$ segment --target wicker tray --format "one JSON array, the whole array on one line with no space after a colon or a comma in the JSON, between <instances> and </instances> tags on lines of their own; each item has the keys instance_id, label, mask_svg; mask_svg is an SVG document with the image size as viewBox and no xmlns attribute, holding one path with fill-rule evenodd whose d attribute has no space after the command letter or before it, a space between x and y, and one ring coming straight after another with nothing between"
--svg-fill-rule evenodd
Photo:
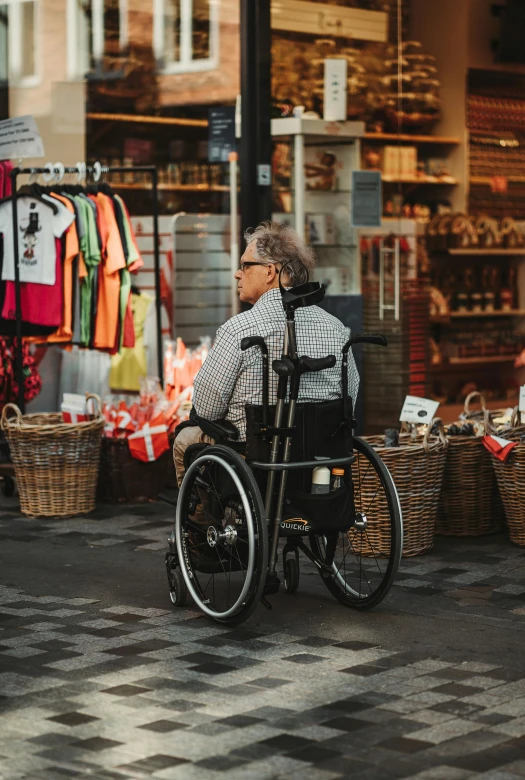
<instances>
[{"instance_id":1,"label":"wicker tray","mask_svg":"<svg viewBox=\"0 0 525 780\"><path fill-rule=\"evenodd\" d=\"M105 422L99 412L93 420L74 424L64 423L60 413L22 415L18 407L9 403L3 409L1 423L10 447L20 499L21 511L28 517L65 517L88 513L95 508L96 493L100 456L100 443Z\"/></svg>"},{"instance_id":2,"label":"wicker tray","mask_svg":"<svg viewBox=\"0 0 525 780\"><path fill-rule=\"evenodd\" d=\"M436 533L451 536L475 536L496 533L502 530L504 523L504 513L492 462L493 458L483 445L481 436L450 436L442 491L439 504ZM469 394L465 401L464 419L470 420L484 418L487 430L491 429L489 415L483 398L478 392ZM475 412L470 411L470 403L476 396L480 399L482 410Z\"/></svg>"},{"instance_id":3,"label":"wicker tray","mask_svg":"<svg viewBox=\"0 0 525 780\"><path fill-rule=\"evenodd\" d=\"M420 555L429 551L433 546L438 504L445 465L447 446L447 440L441 430L439 437L429 436L431 427L429 426L423 438L414 442L409 434L400 434L400 447L384 448L384 436L363 437L378 453L390 472L396 487L401 505L404 531L403 557ZM390 514L385 500L384 507L380 505L377 518L368 527L367 531L372 547L387 556L390 551L391 538L390 531ZM367 460L360 459L352 466L355 485L360 484L364 505L377 493L378 478L369 468Z\"/></svg>"},{"instance_id":4,"label":"wicker tray","mask_svg":"<svg viewBox=\"0 0 525 780\"><path fill-rule=\"evenodd\" d=\"M101 501L112 503L138 502L156 500L161 491L172 484L176 485L176 481L172 450L174 435L170 439L170 449L152 463L146 463L133 458L130 453L127 439L112 439L106 438L102 439L101 456L101 465L98 485L97 496Z\"/></svg>"}]
</instances>

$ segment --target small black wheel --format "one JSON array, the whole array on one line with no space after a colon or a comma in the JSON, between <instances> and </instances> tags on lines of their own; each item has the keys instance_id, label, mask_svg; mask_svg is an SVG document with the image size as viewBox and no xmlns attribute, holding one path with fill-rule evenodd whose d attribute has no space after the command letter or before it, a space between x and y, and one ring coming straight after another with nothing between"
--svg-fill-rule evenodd
<instances>
[{"instance_id":1,"label":"small black wheel","mask_svg":"<svg viewBox=\"0 0 525 780\"><path fill-rule=\"evenodd\" d=\"M170 578L170 599L174 606L181 607L186 605L188 593L187 587L180 569L172 570Z\"/></svg>"},{"instance_id":2,"label":"small black wheel","mask_svg":"<svg viewBox=\"0 0 525 780\"><path fill-rule=\"evenodd\" d=\"M4 476L1 489L2 493L5 497L12 497L15 492L15 483L13 478L9 476Z\"/></svg>"},{"instance_id":3,"label":"small black wheel","mask_svg":"<svg viewBox=\"0 0 525 780\"><path fill-rule=\"evenodd\" d=\"M292 594L297 592L299 585L300 572L299 567L299 563L295 557L290 557L284 561L284 582L286 591Z\"/></svg>"}]
</instances>

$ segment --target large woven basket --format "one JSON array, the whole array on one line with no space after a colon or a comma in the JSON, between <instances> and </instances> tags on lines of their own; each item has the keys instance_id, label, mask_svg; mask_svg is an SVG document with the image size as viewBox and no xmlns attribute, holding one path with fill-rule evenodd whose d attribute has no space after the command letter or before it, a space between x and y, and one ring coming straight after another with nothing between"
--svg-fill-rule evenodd
<instances>
[{"instance_id":1,"label":"large woven basket","mask_svg":"<svg viewBox=\"0 0 525 780\"><path fill-rule=\"evenodd\" d=\"M456 536L475 536L496 533L502 530L504 522L504 512L492 463L492 457L482 443L483 436L450 436L442 491L440 499L436 532L441 535ZM478 393L470 393L465 402L464 419L480 419L484 417L487 431L491 430L490 421L483 397ZM481 413L470 411L470 402L478 396L482 407Z\"/></svg>"},{"instance_id":2,"label":"large woven basket","mask_svg":"<svg viewBox=\"0 0 525 780\"><path fill-rule=\"evenodd\" d=\"M101 464L97 494L100 501L112 503L124 503L148 501L157 499L160 492L167 487L176 483L172 449L174 436L170 438L170 449L153 462L146 463L133 458L129 450L128 441L124 439L116 439L104 438L102 442L101 455Z\"/></svg>"},{"instance_id":3,"label":"large woven basket","mask_svg":"<svg viewBox=\"0 0 525 780\"><path fill-rule=\"evenodd\" d=\"M502 437L519 443L513 448L505 463L490 455L493 468L497 481L504 509L505 517L509 531L511 542L520 546L525 546L525 428L515 419L516 425L512 431L501 435Z\"/></svg>"},{"instance_id":4,"label":"large woven basket","mask_svg":"<svg viewBox=\"0 0 525 780\"><path fill-rule=\"evenodd\" d=\"M404 531L403 556L408 557L424 554L433 547L438 503L445 466L447 442L441 429L438 437L429 435L432 426L428 426L425 436L415 441L407 434L400 434L400 447L385 448L382 435L362 437L372 445L387 467L394 481L401 505ZM391 538L390 515L386 501L378 490L379 482L377 475L369 466L369 462L363 458L358 458L352 467L355 486L359 485L363 507L374 502L374 522L369 524L366 532L372 549L387 557L390 552Z\"/></svg>"},{"instance_id":5,"label":"large woven basket","mask_svg":"<svg viewBox=\"0 0 525 780\"><path fill-rule=\"evenodd\" d=\"M75 424L64 423L61 413L31 414L24 416L15 404L7 404L2 411L2 427L9 443L20 499L21 511L28 517L65 517L88 513L95 508L96 492L100 458L100 445L105 421L99 410L92 420Z\"/></svg>"}]
</instances>

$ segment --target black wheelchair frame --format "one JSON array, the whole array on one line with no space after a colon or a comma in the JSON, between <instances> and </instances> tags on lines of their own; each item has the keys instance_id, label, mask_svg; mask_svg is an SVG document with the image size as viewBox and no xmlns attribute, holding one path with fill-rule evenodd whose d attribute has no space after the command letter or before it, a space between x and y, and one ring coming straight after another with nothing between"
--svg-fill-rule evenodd
<instances>
[{"instance_id":1,"label":"black wheelchair frame","mask_svg":"<svg viewBox=\"0 0 525 780\"><path fill-rule=\"evenodd\" d=\"M176 606L186 603L188 589L202 611L219 622L234 625L246 620L260 600L270 608L266 597L278 592L280 585L277 569L280 537L288 537L282 553L285 585L288 592L296 592L299 579L299 550L315 565L331 593L344 605L365 610L379 603L391 587L399 562L402 546L402 517L396 490L387 469L370 445L352 434L355 427L348 390L348 353L355 344L363 343L387 346L386 338L378 333L352 336L343 348L341 415L338 428L347 445L345 456L293 461L291 457L301 378L306 372L318 372L336 365L336 357L332 355L317 359L298 355L295 321L295 310L318 303L324 298L324 287L310 282L288 290L281 287L286 322L281 359L273 361L272 368L278 375L274 422L269 424L269 366L267 345L261 336L246 336L241 343L242 351L256 347L262 352L263 376L261 420L255 435L269 446L269 458L245 461L227 445L239 437L237 429L227 420L210 421L195 418L201 429L215 441L215 445L195 445L189 459L187 472L180 489L175 530L170 538L166 562L171 599ZM341 525L312 528L299 518L294 528L284 517L289 475L292 471L312 469L320 465L345 468L346 492L353 500L344 504L347 513ZM351 540L360 539L361 554L376 557L368 528L367 510L355 508L355 481L352 477L352 468L361 455L372 468L375 482L367 490L368 497L380 491L390 521L392 538L390 549L377 556L388 561L377 588L372 591L371 578L379 576L359 560L359 589L346 581L346 561L350 550L344 553L344 576L336 557L346 534L353 555L357 560L357 551ZM228 607L221 611L210 606L217 595L213 578L213 598L208 592L215 572L228 578ZM238 602L230 608L231 577L238 572L245 573ZM204 541L204 525L192 519L205 505L208 525ZM220 467L224 470L229 492L223 493L216 487L222 483L217 476ZM365 490L368 470L359 470L359 489ZM260 497L261 474L266 478L264 508ZM199 574L211 577L207 585L196 586ZM361 596L361 582L367 583L369 592ZM309 535L310 547L304 542L304 535ZM210 512L211 503L215 505L215 514Z\"/></svg>"}]
</instances>

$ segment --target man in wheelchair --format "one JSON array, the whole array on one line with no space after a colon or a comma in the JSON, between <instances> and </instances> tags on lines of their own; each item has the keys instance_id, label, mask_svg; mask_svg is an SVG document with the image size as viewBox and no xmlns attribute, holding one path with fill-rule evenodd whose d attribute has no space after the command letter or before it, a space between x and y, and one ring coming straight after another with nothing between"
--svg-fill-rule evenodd
<instances>
[{"instance_id":1,"label":"man in wheelchair","mask_svg":"<svg viewBox=\"0 0 525 780\"><path fill-rule=\"evenodd\" d=\"M195 381L193 418L179 427L173 451L180 488L174 530L170 537L166 563L171 601L183 606L189 592L201 611L221 623L235 625L247 619L260 601L279 590L278 558L282 554L285 587L291 594L298 589L300 551L314 564L331 594L346 606L364 610L381 602L392 584L402 550L401 511L391 476L372 446L353 435L352 399L357 395L359 379L350 347L357 342L387 346L379 333L350 337L342 323L316 305L324 298L324 288L308 279L315 255L291 228L265 222L246 237L247 247L236 275L241 301L253 304L251 309L235 316L217 331L216 342ZM313 495L312 482L318 468L337 467L343 479L321 495Z\"/></svg>"},{"instance_id":2,"label":"man in wheelchair","mask_svg":"<svg viewBox=\"0 0 525 780\"><path fill-rule=\"evenodd\" d=\"M182 428L175 439L174 456L179 486L184 475L184 453L191 444L213 441L195 422L197 418L208 421L218 421L224 435L241 442L246 438L246 404L261 405L263 398L263 367L258 350L241 350L242 338L256 335L264 338L268 349L269 366L282 355L286 319L278 277L285 288L293 288L306 282L315 264L315 254L292 228L274 223L263 223L246 237L247 246L236 274L240 301L254 305L251 309L234 316L218 329L215 343L195 380L193 403L194 409L192 424ZM341 398L341 371L342 349L348 339L348 331L340 321L316 305L296 310L297 352L317 359L333 353L338 359L332 368L315 373L304 373L299 390L299 403L310 403ZM355 400L359 385L359 376L353 357L350 353L348 364L349 396ZM269 372L269 401L275 403L278 378L276 372Z\"/></svg>"}]
</instances>

